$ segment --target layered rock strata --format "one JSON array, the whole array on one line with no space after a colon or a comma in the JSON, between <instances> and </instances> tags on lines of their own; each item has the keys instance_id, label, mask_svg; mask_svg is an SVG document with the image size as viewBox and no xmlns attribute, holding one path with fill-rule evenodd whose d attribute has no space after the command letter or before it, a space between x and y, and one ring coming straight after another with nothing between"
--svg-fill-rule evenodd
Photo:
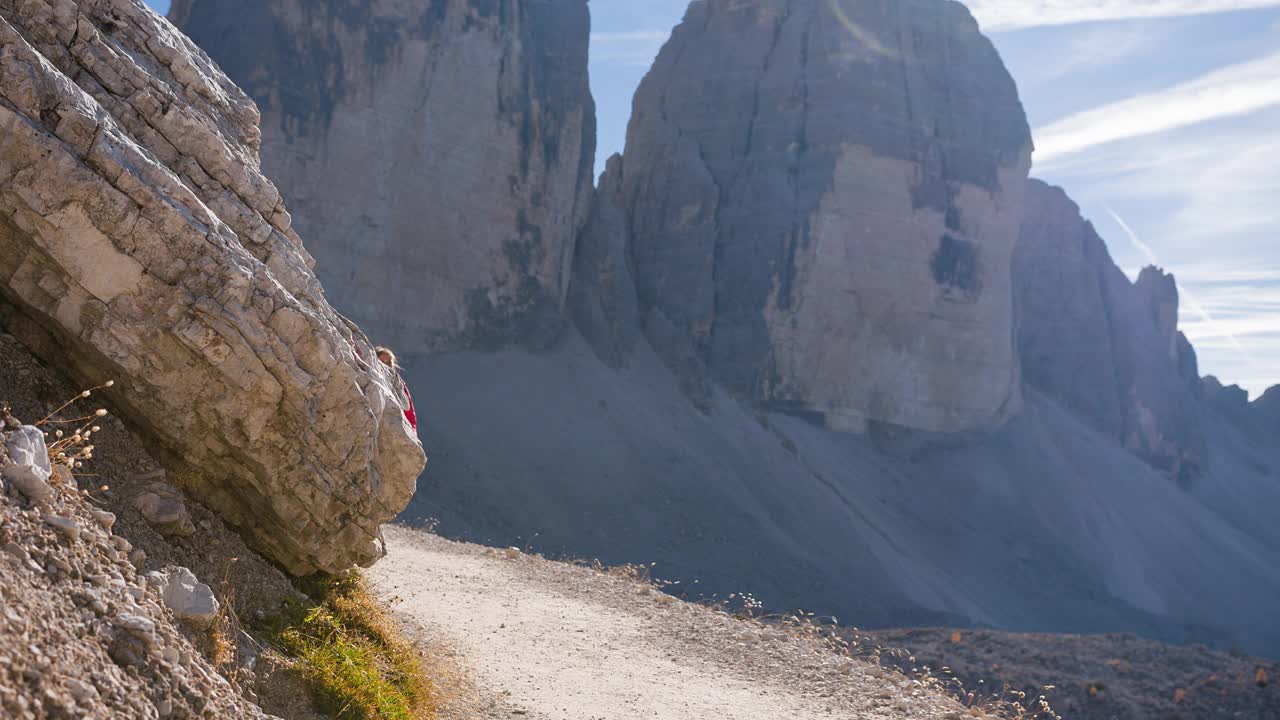
<instances>
[{"instance_id":1,"label":"layered rock strata","mask_svg":"<svg viewBox=\"0 0 1280 720\"><path fill-rule=\"evenodd\" d=\"M328 305L279 194L258 167L258 114L253 104L200 50L138 0L3 0L0 5L0 302L5 326L40 356L88 384L114 379L108 403L138 425L181 483L291 572L334 571L380 558L379 525L399 512L410 498L425 459L420 444L404 420L386 373L374 361L368 340Z\"/></svg>"}]
</instances>

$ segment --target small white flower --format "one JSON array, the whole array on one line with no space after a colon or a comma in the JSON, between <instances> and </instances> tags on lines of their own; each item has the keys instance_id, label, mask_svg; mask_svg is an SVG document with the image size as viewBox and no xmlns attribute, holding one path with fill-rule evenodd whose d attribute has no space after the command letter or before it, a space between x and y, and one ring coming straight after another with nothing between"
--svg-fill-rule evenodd
<instances>
[{"instance_id":1,"label":"small white flower","mask_svg":"<svg viewBox=\"0 0 1280 720\"><path fill-rule=\"evenodd\" d=\"M80 397L85 398L90 397L92 391L86 390L80 394Z\"/></svg>"},{"instance_id":2,"label":"small white flower","mask_svg":"<svg viewBox=\"0 0 1280 720\"><path fill-rule=\"evenodd\" d=\"M104 387L111 388L114 384L114 380L108 380L104 385Z\"/></svg>"},{"instance_id":3,"label":"small white flower","mask_svg":"<svg viewBox=\"0 0 1280 720\"><path fill-rule=\"evenodd\" d=\"M102 417L107 415L107 411L104 409L99 409L94 413L98 417Z\"/></svg>"}]
</instances>

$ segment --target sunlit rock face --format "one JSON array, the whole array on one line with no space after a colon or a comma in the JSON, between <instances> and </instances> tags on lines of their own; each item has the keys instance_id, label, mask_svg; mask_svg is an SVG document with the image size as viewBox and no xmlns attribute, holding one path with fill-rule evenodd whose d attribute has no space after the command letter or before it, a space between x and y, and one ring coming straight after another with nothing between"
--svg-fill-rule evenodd
<instances>
[{"instance_id":1,"label":"sunlit rock face","mask_svg":"<svg viewBox=\"0 0 1280 720\"><path fill-rule=\"evenodd\" d=\"M373 360L372 348L362 332L328 305L278 190L260 171L258 114L252 102L190 41L136 0L2 0L0 4L0 322L36 355L88 386L114 380L105 402L129 420L181 484L241 531L256 548L294 573L336 572L381 558L380 525L406 507L423 466L423 449L403 416L387 372Z\"/></svg>"},{"instance_id":2,"label":"sunlit rock face","mask_svg":"<svg viewBox=\"0 0 1280 720\"><path fill-rule=\"evenodd\" d=\"M996 425L1020 409L1020 378L1014 343L1010 261L1018 231L1031 141L1015 84L963 5L932 0L831 2L707 0L693 4L638 90L628 135L620 200L630 216L628 247L642 312L651 326L675 328L650 339L669 357L672 343L687 344L716 378L735 391L773 408L820 415L831 428L861 430L871 421L931 431L956 432Z\"/></svg>"},{"instance_id":3,"label":"sunlit rock face","mask_svg":"<svg viewBox=\"0 0 1280 720\"><path fill-rule=\"evenodd\" d=\"M575 237L589 210L595 139L594 109L587 82L588 14L586 0L317 0L175 0L170 17L251 94L263 114L263 168L282 188L317 264L317 271L336 307L403 353L494 347L513 342L536 346L548 343L561 328Z\"/></svg>"}]
</instances>

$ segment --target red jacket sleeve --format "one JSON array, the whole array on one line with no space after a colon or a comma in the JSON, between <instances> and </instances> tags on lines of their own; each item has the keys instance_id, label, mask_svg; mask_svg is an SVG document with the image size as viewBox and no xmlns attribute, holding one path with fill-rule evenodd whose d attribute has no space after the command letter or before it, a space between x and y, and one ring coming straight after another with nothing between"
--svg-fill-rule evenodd
<instances>
[{"instance_id":1,"label":"red jacket sleeve","mask_svg":"<svg viewBox=\"0 0 1280 720\"><path fill-rule=\"evenodd\" d=\"M415 431L417 430L416 413L414 407L413 401L406 383L401 381L402 390L407 401L407 407L404 411L405 415L411 426Z\"/></svg>"}]
</instances>

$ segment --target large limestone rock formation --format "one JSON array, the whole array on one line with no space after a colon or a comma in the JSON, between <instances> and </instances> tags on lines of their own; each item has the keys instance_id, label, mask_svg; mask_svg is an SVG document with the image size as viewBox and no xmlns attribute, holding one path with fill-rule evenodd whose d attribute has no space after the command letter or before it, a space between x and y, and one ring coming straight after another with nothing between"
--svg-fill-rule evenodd
<instances>
[{"instance_id":1,"label":"large limestone rock formation","mask_svg":"<svg viewBox=\"0 0 1280 720\"><path fill-rule=\"evenodd\" d=\"M408 353L493 346L512 341L541 346L561 327L575 236L589 209L595 140L594 109L587 83L588 14L585 0L441 0L421 1L175 0L170 16L255 99L263 115L263 164L268 175L281 184L333 302L376 337Z\"/></svg>"},{"instance_id":2,"label":"large limestone rock formation","mask_svg":"<svg viewBox=\"0 0 1280 720\"><path fill-rule=\"evenodd\" d=\"M291 198L317 208L317 231L334 232L335 288L388 339L416 350L471 349L413 354L406 369L436 458L404 520L437 518L446 534L614 562L657 562L655 572L712 597L747 590L772 608L807 607L863 626L964 624L1073 632L1136 631L1171 640L1237 644L1267 653L1280 646L1271 600L1280 592L1275 523L1268 510L1280 502L1274 445L1236 454L1251 441L1230 427L1211 426L1207 472L1187 492L1117 442L1185 453L1180 421L1155 385L1192 375L1191 354L1176 335L1174 287L1156 272L1112 298L1085 285L1056 290L1077 324L1062 323L1063 340L1016 332L1011 266L1022 217L1029 135L1010 77L960 4L941 0L705 0L695 3L637 96L626 156L611 160L574 250L564 314L575 321L554 347L484 349L549 324L509 303L510 313L470 312L466 287L484 288L485 300L500 308L516 281L558 299L565 287L541 272L515 272L498 245L523 207L542 206L567 222L540 230L548 252L565 252L582 210L580 195L548 190L540 206L518 181L496 190L474 179L510 176L512 153L530 150L530 177L547 157L546 124L528 124L530 143L510 135L508 81L553 58L580 74L586 29L579 0L389 2L194 0L175 3L176 16L266 107L267 166ZM1017 346L1034 350L1028 368L1065 384L1055 353L1091 373L1115 362L1126 379L1063 408L1072 391L1039 377L1023 389ZM591 106L581 77L572 83L531 85L530 103L572 127ZM1000 426L896 454L883 451L889 425L951 431ZM529 13L556 13L564 23L527 34ZM1080 277L1105 276L1109 262L1080 258ZM840 430L872 425L868 436L822 428L815 415ZM351 231L363 212L380 231ZM1121 312L1111 324L1085 325L1110 310ZM1090 361L1087 349L1108 345L1106 360ZM1130 345L1111 338L1139 332Z\"/></svg>"},{"instance_id":3,"label":"large limestone rock formation","mask_svg":"<svg viewBox=\"0 0 1280 720\"><path fill-rule=\"evenodd\" d=\"M192 43L137 0L2 0L0 8L0 305L5 326L45 359L87 383L115 379L108 402L138 426L187 488L244 532L262 550L293 572L335 571L380 557L379 525L404 508L425 458L379 365L361 367L355 354L373 357L367 340L327 304L277 190L258 169L258 114L252 103Z\"/></svg>"},{"instance_id":4,"label":"large limestone rock formation","mask_svg":"<svg viewBox=\"0 0 1280 720\"><path fill-rule=\"evenodd\" d=\"M962 4L932 0L858 0L836 4L818 0L708 0L693 4L637 92L625 155L622 201L630 217L629 246L642 313L659 312L679 333L662 333L691 345L713 374L736 392L776 408L823 415L831 427L860 430L870 420L929 431L954 432L997 425L1020 407L1020 383L1014 346L1010 260L1017 234L1032 142L1016 89L992 46Z\"/></svg>"},{"instance_id":5,"label":"large limestone rock formation","mask_svg":"<svg viewBox=\"0 0 1280 720\"><path fill-rule=\"evenodd\" d=\"M1018 313L1018 343L1025 380L1046 393L1086 422L1154 465L1185 482L1195 478L1203 470L1205 447L1196 356L1188 340L1177 330L1178 292L1174 278L1154 268L1145 269L1133 284L1112 261L1103 241L1063 190L1032 180L1026 195L1026 211L1014 263Z\"/></svg>"}]
</instances>

